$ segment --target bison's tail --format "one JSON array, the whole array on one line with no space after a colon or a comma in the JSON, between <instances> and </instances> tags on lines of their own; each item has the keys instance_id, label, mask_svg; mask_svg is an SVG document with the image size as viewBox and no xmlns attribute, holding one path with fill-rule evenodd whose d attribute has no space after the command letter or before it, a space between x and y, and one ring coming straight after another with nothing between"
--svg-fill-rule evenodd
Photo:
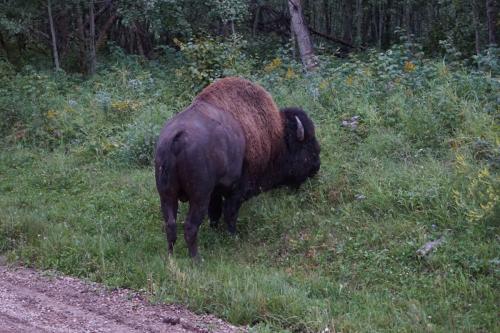
<instances>
[{"instance_id":1,"label":"bison's tail","mask_svg":"<svg viewBox=\"0 0 500 333\"><path fill-rule=\"evenodd\" d=\"M175 164L176 158L182 149L181 137L183 136L183 132L181 131L175 135L170 143L169 147L163 152L162 151L161 162L157 170L157 186L159 191L162 192L171 187L172 176L175 171Z\"/></svg>"}]
</instances>

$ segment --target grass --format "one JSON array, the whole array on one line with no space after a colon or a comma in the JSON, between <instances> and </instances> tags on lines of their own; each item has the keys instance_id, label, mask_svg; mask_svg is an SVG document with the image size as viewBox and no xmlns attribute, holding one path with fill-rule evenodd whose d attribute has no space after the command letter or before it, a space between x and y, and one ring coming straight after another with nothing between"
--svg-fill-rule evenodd
<instances>
[{"instance_id":1,"label":"grass","mask_svg":"<svg viewBox=\"0 0 500 333\"><path fill-rule=\"evenodd\" d=\"M116 287L126 287L145 290L153 301L186 303L193 311L214 313L235 324L249 325L252 332L319 332L328 327L331 331L412 331L498 331L499 267L498 220L498 136L494 98L499 88L486 77L462 71L444 71L442 65L427 64L436 75L401 74L398 80L378 81L368 64L365 74L347 80L358 65L345 68L346 74L327 69L319 76L285 79L286 68L253 77L269 89L280 105L302 105L314 119L322 149L322 166L319 175L296 191L281 189L266 193L245 203L240 213L236 238L202 224L199 239L203 263L197 266L189 260L181 232L173 258L168 258L152 168L148 161L151 138L164 120L189 103L190 95L171 88L174 77L156 77L154 68L111 69L91 81L76 81L66 88L53 90L45 108L36 109L36 98L31 106L43 119L50 108L67 118L56 119L62 142L46 139L55 134L27 117L20 120L27 134L16 142L11 133L0 154L0 250L12 260L41 268L49 268ZM130 79L152 77L162 89L160 95L152 89L139 92L127 84ZM444 235L446 242L427 258L418 259L414 252L425 243ZM339 126L342 120L360 114L362 123L353 130ZM106 110L95 96L100 90L109 95L111 110ZM73 112L62 112L68 98L78 103ZM478 138L485 142L479 155L476 145ZM181 205L181 222L187 206ZM383 91L389 81L396 86ZM114 84L121 75L123 84Z\"/></svg>"}]
</instances>

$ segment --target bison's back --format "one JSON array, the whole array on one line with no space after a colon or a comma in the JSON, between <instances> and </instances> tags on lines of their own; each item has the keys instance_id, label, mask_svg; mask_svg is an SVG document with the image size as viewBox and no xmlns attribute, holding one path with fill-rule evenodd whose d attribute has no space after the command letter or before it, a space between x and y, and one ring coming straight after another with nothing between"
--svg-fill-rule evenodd
<instances>
[{"instance_id":1,"label":"bison's back","mask_svg":"<svg viewBox=\"0 0 500 333\"><path fill-rule=\"evenodd\" d=\"M244 132L246 142L245 159L251 173L259 173L264 171L272 161L273 157L280 151L284 135L284 126L282 118L278 109L270 94L260 86L242 78L231 77L218 80L204 89L197 97L194 103L201 102L206 102L225 112L229 112L240 124Z\"/></svg>"},{"instance_id":2,"label":"bison's back","mask_svg":"<svg viewBox=\"0 0 500 333\"><path fill-rule=\"evenodd\" d=\"M205 186L209 194L214 186L230 187L241 175L244 156L245 138L240 125L230 114L224 113L210 105L200 102L192 105L186 110L175 116L166 123L161 132L156 146L155 162L157 185L159 192L177 192L182 193L189 198L195 193L201 193Z\"/></svg>"}]
</instances>

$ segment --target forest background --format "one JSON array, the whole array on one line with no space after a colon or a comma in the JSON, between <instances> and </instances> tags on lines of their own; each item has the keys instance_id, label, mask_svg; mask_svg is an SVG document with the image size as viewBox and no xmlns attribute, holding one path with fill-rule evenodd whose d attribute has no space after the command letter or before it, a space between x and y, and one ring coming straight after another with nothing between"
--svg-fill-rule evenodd
<instances>
[{"instance_id":1,"label":"forest background","mask_svg":"<svg viewBox=\"0 0 500 333\"><path fill-rule=\"evenodd\" d=\"M209 312L256 332L381 331L498 331L500 252L499 238L500 204L499 72L497 39L498 7L495 0L278 0L274 1L212 0L68 0L1 0L0 5L0 252L11 261L82 277L111 286L144 290L153 301L181 303L198 312ZM279 106L302 106L315 122L322 151L321 173L296 191L282 189L259 196L244 205L240 215L238 238L202 225L199 247L205 262L193 266L181 241L172 258L168 259L151 163L155 141L163 123L188 105L197 92L217 78L239 74L262 85L271 92ZM437 240L440 245L427 254L417 251L424 245ZM180 207L182 221L186 206Z\"/></svg>"}]
</instances>

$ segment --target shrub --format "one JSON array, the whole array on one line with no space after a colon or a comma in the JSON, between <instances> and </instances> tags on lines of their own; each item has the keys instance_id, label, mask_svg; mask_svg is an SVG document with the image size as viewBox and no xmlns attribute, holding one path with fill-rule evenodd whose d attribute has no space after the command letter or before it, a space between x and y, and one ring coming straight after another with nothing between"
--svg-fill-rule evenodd
<instances>
[{"instance_id":1,"label":"shrub","mask_svg":"<svg viewBox=\"0 0 500 333\"><path fill-rule=\"evenodd\" d=\"M173 115L173 112L165 107L149 108L144 111L130 124L114 138L114 142L118 142L118 148L112 152L112 156L126 163L141 166L147 166L152 164L154 154L154 150L157 139L164 122Z\"/></svg>"},{"instance_id":2,"label":"shrub","mask_svg":"<svg viewBox=\"0 0 500 333\"><path fill-rule=\"evenodd\" d=\"M251 62L245 55L243 51L246 45L246 41L241 36L233 35L227 42L220 39L202 39L195 41L191 40L186 43L176 40L177 45L179 46L186 60L187 64L186 68L177 70L177 76L190 83L190 88L195 91L199 91L204 87L218 78L229 76L240 75L247 76L250 74Z\"/></svg>"},{"instance_id":3,"label":"shrub","mask_svg":"<svg viewBox=\"0 0 500 333\"><path fill-rule=\"evenodd\" d=\"M81 125L84 122L79 111L78 103L66 97L71 87L79 80L75 77L69 77L64 72L52 73L36 72L31 67L27 67L15 75L10 75L9 79L3 81L0 87L1 93L0 113L4 121L0 127L0 136L8 136L8 141L14 142L21 141L44 147L53 147L59 144L69 142L78 136Z\"/></svg>"},{"instance_id":4,"label":"shrub","mask_svg":"<svg viewBox=\"0 0 500 333\"><path fill-rule=\"evenodd\" d=\"M494 163L489 163L476 164L461 153L457 153L455 161L455 165L458 175L453 194L456 205L463 210L465 216L468 222L487 222L492 221L500 216L500 179ZM479 158L484 157L491 160L491 155L496 154L486 149L482 149L475 156ZM496 147L496 153L498 158L500 147Z\"/></svg>"}]
</instances>

